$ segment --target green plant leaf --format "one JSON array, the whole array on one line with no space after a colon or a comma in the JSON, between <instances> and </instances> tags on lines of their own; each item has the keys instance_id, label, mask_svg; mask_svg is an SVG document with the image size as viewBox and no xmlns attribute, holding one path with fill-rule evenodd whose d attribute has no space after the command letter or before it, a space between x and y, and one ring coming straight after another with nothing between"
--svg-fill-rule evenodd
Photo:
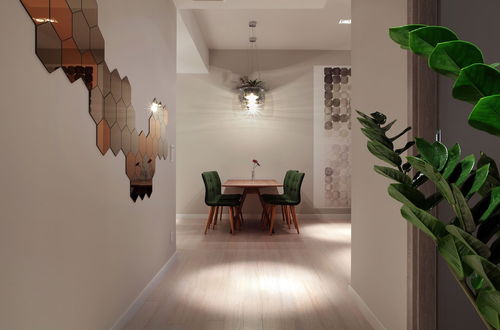
<instances>
[{"instance_id":1,"label":"green plant leaf","mask_svg":"<svg viewBox=\"0 0 500 330\"><path fill-rule=\"evenodd\" d=\"M475 161L475 156L473 155L468 155L460 162L458 168L460 172L458 177L456 181L455 182L458 186L462 185L466 180L474 167Z\"/></svg>"},{"instance_id":2,"label":"green plant leaf","mask_svg":"<svg viewBox=\"0 0 500 330\"><path fill-rule=\"evenodd\" d=\"M457 40L458 38L454 32L447 28L439 26L426 26L414 30L409 33L409 48L416 54L421 55L430 56L434 50L437 44L448 41Z\"/></svg>"},{"instance_id":3,"label":"green plant leaf","mask_svg":"<svg viewBox=\"0 0 500 330\"><path fill-rule=\"evenodd\" d=\"M412 127L408 127L406 128L405 128L402 132L395 136L391 138L390 137L390 141L394 141L396 140L405 134L412 129L410 128Z\"/></svg>"},{"instance_id":4,"label":"green plant leaf","mask_svg":"<svg viewBox=\"0 0 500 330\"><path fill-rule=\"evenodd\" d=\"M480 292L477 296L476 303L479 305L487 305L493 309L496 313L500 313L500 292L495 290L485 290Z\"/></svg>"},{"instance_id":5,"label":"green plant leaf","mask_svg":"<svg viewBox=\"0 0 500 330\"><path fill-rule=\"evenodd\" d=\"M466 200L458 186L454 184L451 184L451 187L455 202L452 206L464 230L470 233L474 231L476 226L473 218L472 213L468 205Z\"/></svg>"},{"instance_id":6,"label":"green plant leaf","mask_svg":"<svg viewBox=\"0 0 500 330\"><path fill-rule=\"evenodd\" d=\"M372 140L376 141L383 144L384 145L388 148L392 150L394 146L393 145L391 141L384 135L386 134L381 134L381 131L370 128L361 128L362 133L369 139Z\"/></svg>"},{"instance_id":7,"label":"green plant leaf","mask_svg":"<svg viewBox=\"0 0 500 330\"><path fill-rule=\"evenodd\" d=\"M380 127L372 120L374 119L368 118L368 119L363 117L359 117L357 118L363 127L364 126L366 128L376 129L380 129Z\"/></svg>"},{"instance_id":8,"label":"green plant leaf","mask_svg":"<svg viewBox=\"0 0 500 330\"><path fill-rule=\"evenodd\" d=\"M437 44L434 50L429 57L429 67L442 74L454 78L459 75L461 69L475 63L483 63L484 61L482 53L478 47L472 43L460 40L454 40Z\"/></svg>"},{"instance_id":9,"label":"green plant leaf","mask_svg":"<svg viewBox=\"0 0 500 330\"><path fill-rule=\"evenodd\" d=\"M403 48L405 49L409 49L409 32L422 27L424 27L427 25L419 24L412 24L408 25L394 27L389 28L389 37Z\"/></svg>"},{"instance_id":10,"label":"green plant leaf","mask_svg":"<svg viewBox=\"0 0 500 330\"><path fill-rule=\"evenodd\" d=\"M406 205L409 205L420 208L426 208L426 200L424 195L418 190L410 186L403 184L390 184L388 188L389 195L395 199Z\"/></svg>"},{"instance_id":11,"label":"green plant leaf","mask_svg":"<svg viewBox=\"0 0 500 330\"><path fill-rule=\"evenodd\" d=\"M436 192L426 198L426 205L427 203L426 209L429 210L433 208L442 201L443 198L440 192Z\"/></svg>"},{"instance_id":12,"label":"green plant leaf","mask_svg":"<svg viewBox=\"0 0 500 330\"><path fill-rule=\"evenodd\" d=\"M497 136L500 136L500 90L498 94L485 97L481 98L477 104L474 107L468 118L469 124L476 129L484 131ZM498 81L500 82L500 71Z\"/></svg>"},{"instance_id":13,"label":"green plant leaf","mask_svg":"<svg viewBox=\"0 0 500 330\"><path fill-rule=\"evenodd\" d=\"M448 202L449 204L453 205L455 202L453 194L451 188L448 183L444 178L432 165L421 159L416 157L407 157L409 163L416 169L421 172L430 180L435 184L437 189L441 194Z\"/></svg>"},{"instance_id":14,"label":"green plant leaf","mask_svg":"<svg viewBox=\"0 0 500 330\"><path fill-rule=\"evenodd\" d=\"M410 141L406 143L404 147L394 150L396 153L400 155L401 154L410 148L414 145L415 145L415 142L414 141Z\"/></svg>"},{"instance_id":15,"label":"green plant leaf","mask_svg":"<svg viewBox=\"0 0 500 330\"><path fill-rule=\"evenodd\" d=\"M480 219L480 221L484 221L489 218L490 215L496 210L500 203L500 187L496 187L491 190L489 205L487 209L483 214Z\"/></svg>"},{"instance_id":16,"label":"green plant leaf","mask_svg":"<svg viewBox=\"0 0 500 330\"><path fill-rule=\"evenodd\" d=\"M497 287L500 287L500 268L486 259L480 256L476 255L467 255L463 256L462 260L469 266L479 275L484 278L486 285L492 289L497 290Z\"/></svg>"},{"instance_id":17,"label":"green plant leaf","mask_svg":"<svg viewBox=\"0 0 500 330\"><path fill-rule=\"evenodd\" d=\"M431 144L424 139L416 138L415 140L417 149L420 153L421 157L429 163L436 169L440 172L446 164L448 157L448 150L444 145L437 141Z\"/></svg>"},{"instance_id":18,"label":"green plant leaf","mask_svg":"<svg viewBox=\"0 0 500 330\"><path fill-rule=\"evenodd\" d=\"M478 273L474 273L472 274L471 283L473 287L476 291L482 288L482 287L484 283L484 279L480 276L476 274Z\"/></svg>"},{"instance_id":19,"label":"green plant leaf","mask_svg":"<svg viewBox=\"0 0 500 330\"><path fill-rule=\"evenodd\" d=\"M498 68L500 65L500 63L494 63L489 65L494 68Z\"/></svg>"},{"instance_id":20,"label":"green plant leaf","mask_svg":"<svg viewBox=\"0 0 500 330\"><path fill-rule=\"evenodd\" d=\"M483 317L488 323L490 325L495 329L500 329L500 322L498 313L492 308L490 306L483 304L477 304L477 301L476 303L477 307Z\"/></svg>"},{"instance_id":21,"label":"green plant leaf","mask_svg":"<svg viewBox=\"0 0 500 330\"><path fill-rule=\"evenodd\" d=\"M459 145L455 144L452 148L448 150L448 158L447 163L443 171L443 177L446 179L452 174L460 160L461 154L461 149Z\"/></svg>"},{"instance_id":22,"label":"green plant leaf","mask_svg":"<svg viewBox=\"0 0 500 330\"><path fill-rule=\"evenodd\" d=\"M435 217L429 213L419 208L407 205L404 205L401 209L401 213L403 217L415 226L421 230L429 236L435 241L436 241L444 235L446 234L445 225L441 222Z\"/></svg>"},{"instance_id":23,"label":"green plant leaf","mask_svg":"<svg viewBox=\"0 0 500 330\"><path fill-rule=\"evenodd\" d=\"M498 168L495 161L485 154L486 153L480 152L480 157L477 164L478 168L488 164L490 165L489 172L489 174L495 177L496 178L500 179L499 174Z\"/></svg>"},{"instance_id":24,"label":"green plant leaf","mask_svg":"<svg viewBox=\"0 0 500 330\"><path fill-rule=\"evenodd\" d=\"M497 70L486 64L473 64L462 69L453 87L452 93L454 98L474 104L484 97L493 95L500 94L500 71Z\"/></svg>"},{"instance_id":25,"label":"green plant leaf","mask_svg":"<svg viewBox=\"0 0 500 330\"><path fill-rule=\"evenodd\" d=\"M375 112L370 114L373 119L378 125L384 125L387 119L386 115L385 115L382 113L378 112Z\"/></svg>"},{"instance_id":26,"label":"green plant leaf","mask_svg":"<svg viewBox=\"0 0 500 330\"><path fill-rule=\"evenodd\" d=\"M398 182L403 184L410 185L412 184L411 180L412 179L400 171L393 168L375 165L374 168L375 172L376 172L386 177L394 180Z\"/></svg>"},{"instance_id":27,"label":"green plant leaf","mask_svg":"<svg viewBox=\"0 0 500 330\"><path fill-rule=\"evenodd\" d=\"M472 198L473 194L480 190L481 188L484 184L488 176L490 164L486 164L481 167L475 172L474 176L474 180L470 189L467 193L466 196L467 199Z\"/></svg>"},{"instance_id":28,"label":"green plant leaf","mask_svg":"<svg viewBox=\"0 0 500 330\"><path fill-rule=\"evenodd\" d=\"M468 233L453 225L447 225L446 230L463 244L472 252L469 254L477 254L487 259L491 254L490 250L487 245L478 239Z\"/></svg>"},{"instance_id":29,"label":"green plant leaf","mask_svg":"<svg viewBox=\"0 0 500 330\"><path fill-rule=\"evenodd\" d=\"M398 120L394 120L392 121L385 126L383 127L381 127L383 131L387 132L396 122Z\"/></svg>"},{"instance_id":30,"label":"green plant leaf","mask_svg":"<svg viewBox=\"0 0 500 330\"><path fill-rule=\"evenodd\" d=\"M402 161L399 155L381 143L376 141L368 141L367 146L369 151L376 157L396 167L398 167L401 165Z\"/></svg>"},{"instance_id":31,"label":"green plant leaf","mask_svg":"<svg viewBox=\"0 0 500 330\"><path fill-rule=\"evenodd\" d=\"M453 236L449 234L444 237L438 241L438 250L440 254L446 261L453 272L457 278L457 279L462 280L464 279L464 270L461 259L458 252Z\"/></svg>"}]
</instances>

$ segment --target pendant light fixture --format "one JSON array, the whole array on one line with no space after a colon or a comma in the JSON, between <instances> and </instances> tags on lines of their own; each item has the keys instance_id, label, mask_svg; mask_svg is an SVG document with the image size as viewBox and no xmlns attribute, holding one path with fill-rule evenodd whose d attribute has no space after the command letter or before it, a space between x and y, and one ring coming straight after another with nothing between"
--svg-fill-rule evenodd
<instances>
[{"instance_id":1,"label":"pendant light fixture","mask_svg":"<svg viewBox=\"0 0 500 330\"><path fill-rule=\"evenodd\" d=\"M255 74L257 79L250 79L248 75L240 78L240 86L238 87L239 93L239 98L242 108L252 115L258 114L262 110L265 99L265 94L264 83L260 80L260 76L258 64L258 52L256 43L258 38L255 35L255 30L257 23L256 21L249 21L249 48L247 53L248 57L249 75Z\"/></svg>"}]
</instances>

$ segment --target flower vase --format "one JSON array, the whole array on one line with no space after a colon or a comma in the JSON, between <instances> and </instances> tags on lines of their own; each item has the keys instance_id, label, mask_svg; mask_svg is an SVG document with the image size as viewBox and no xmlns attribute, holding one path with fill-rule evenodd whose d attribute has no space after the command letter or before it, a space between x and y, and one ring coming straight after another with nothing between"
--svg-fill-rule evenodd
<instances>
[{"instance_id":1,"label":"flower vase","mask_svg":"<svg viewBox=\"0 0 500 330\"><path fill-rule=\"evenodd\" d=\"M253 168L252 171L251 176L251 180L254 181L255 179L255 168Z\"/></svg>"}]
</instances>

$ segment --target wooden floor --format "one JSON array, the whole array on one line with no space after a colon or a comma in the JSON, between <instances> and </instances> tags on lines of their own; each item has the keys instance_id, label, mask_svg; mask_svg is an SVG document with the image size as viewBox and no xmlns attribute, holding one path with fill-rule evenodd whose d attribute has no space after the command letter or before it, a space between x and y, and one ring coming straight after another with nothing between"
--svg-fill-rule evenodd
<instances>
[{"instance_id":1,"label":"wooden floor","mask_svg":"<svg viewBox=\"0 0 500 330\"><path fill-rule=\"evenodd\" d=\"M171 270L125 329L129 330L144 329L212 329L216 330L223 329L281 329L285 330L300 329L310 330L319 329L372 329L357 308L347 288L350 276L350 224L338 221L303 221L300 235L282 225L281 220L277 221L276 234L271 236L261 230L257 221L246 221L241 231L233 236L229 234L228 220L224 221L206 235L201 235L204 228L202 221L185 220L177 222L177 239L178 255Z\"/></svg>"}]
</instances>

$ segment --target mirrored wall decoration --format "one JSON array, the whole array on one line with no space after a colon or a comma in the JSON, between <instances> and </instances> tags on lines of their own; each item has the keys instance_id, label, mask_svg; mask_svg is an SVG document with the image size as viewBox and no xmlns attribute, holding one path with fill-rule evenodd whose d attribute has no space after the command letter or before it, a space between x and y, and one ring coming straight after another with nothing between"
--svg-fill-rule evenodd
<instances>
[{"instance_id":1,"label":"mirrored wall decoration","mask_svg":"<svg viewBox=\"0 0 500 330\"><path fill-rule=\"evenodd\" d=\"M350 88L351 68L343 66L316 66L314 70L314 200L314 206L320 208L336 208L348 213L351 205L350 194L351 170L350 156L351 140L351 111Z\"/></svg>"},{"instance_id":2,"label":"mirrored wall decoration","mask_svg":"<svg viewBox=\"0 0 500 330\"><path fill-rule=\"evenodd\" d=\"M50 74L61 67L71 83L81 79L89 92L89 113L96 126L96 145L102 156L110 152L117 157L120 152L125 156L125 173L130 181L130 195L134 202L139 198L150 197L153 190L153 177L156 170L156 159L166 159L168 155L167 129L168 111L164 105L155 99L152 101L148 120L149 132L136 131L136 114L132 104L132 94L131 83L127 77L122 77L117 69L110 71L105 61L105 42L98 25L98 8L96 0L20 0L34 24L36 37L35 53Z\"/></svg>"}]
</instances>

